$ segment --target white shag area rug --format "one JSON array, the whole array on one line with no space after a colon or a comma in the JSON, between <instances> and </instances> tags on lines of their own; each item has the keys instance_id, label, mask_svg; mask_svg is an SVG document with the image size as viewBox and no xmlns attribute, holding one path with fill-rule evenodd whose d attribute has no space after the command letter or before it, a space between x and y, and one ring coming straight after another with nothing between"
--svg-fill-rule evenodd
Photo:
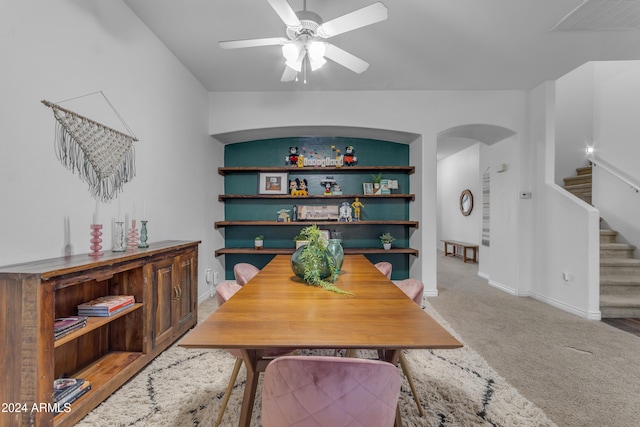
<instances>
[{"instance_id":1,"label":"white shag area rug","mask_svg":"<svg viewBox=\"0 0 640 427\"><path fill-rule=\"evenodd\" d=\"M414 350L405 352L426 416L420 417L408 384L403 376L400 405L404 426L465 426L540 427L555 426L539 408L522 396L490 367L487 362L464 342L426 301L425 310L464 344L463 348L452 350ZM174 345L159 356L137 375L78 423L76 427L135 426L183 427L192 426L213 427L235 359L224 350L190 350ZM222 426L237 426L244 386L245 373L244 366L240 372L222 422ZM253 412L251 427L261 426L260 413L260 386ZM374 352L362 352L361 357L375 356ZM324 352L331 355L334 351Z\"/></svg>"}]
</instances>

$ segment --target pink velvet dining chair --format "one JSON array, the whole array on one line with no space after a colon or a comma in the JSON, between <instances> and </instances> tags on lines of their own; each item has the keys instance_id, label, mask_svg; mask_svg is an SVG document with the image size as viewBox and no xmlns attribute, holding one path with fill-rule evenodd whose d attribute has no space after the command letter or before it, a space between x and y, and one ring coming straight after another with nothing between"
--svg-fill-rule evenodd
<instances>
[{"instance_id":1,"label":"pink velvet dining chair","mask_svg":"<svg viewBox=\"0 0 640 427\"><path fill-rule=\"evenodd\" d=\"M400 377L396 366L384 361L323 356L283 356L270 363L265 370L262 389L262 427L311 426L370 426L389 427L394 425L400 389Z\"/></svg>"},{"instance_id":2,"label":"pink velvet dining chair","mask_svg":"<svg viewBox=\"0 0 640 427\"><path fill-rule=\"evenodd\" d=\"M229 349L228 352L236 358L236 359L219 412L215 425L216 427L220 425L240 369L243 363L242 355L239 349ZM232 281L225 281L216 286L216 296L218 303L218 308L226 302L237 292L243 287ZM294 349L264 349L261 356L264 359L270 359L289 354L295 351Z\"/></svg>"},{"instance_id":3,"label":"pink velvet dining chair","mask_svg":"<svg viewBox=\"0 0 640 427\"><path fill-rule=\"evenodd\" d=\"M260 272L261 270L251 264L247 263L238 263L234 265L234 274L236 281L238 285L243 286Z\"/></svg>"},{"instance_id":4,"label":"pink velvet dining chair","mask_svg":"<svg viewBox=\"0 0 640 427\"><path fill-rule=\"evenodd\" d=\"M422 302L424 287L423 282L417 279L409 278L401 281L395 282L395 285L417 304L422 307ZM410 368L403 351L400 351L399 361L400 365L409 385L419 412L420 416L424 416L424 412L422 407L421 402L416 390Z\"/></svg>"},{"instance_id":5,"label":"pink velvet dining chair","mask_svg":"<svg viewBox=\"0 0 640 427\"><path fill-rule=\"evenodd\" d=\"M383 274L389 279L391 278L392 268L392 264L388 262L379 262L375 264L375 267Z\"/></svg>"}]
</instances>

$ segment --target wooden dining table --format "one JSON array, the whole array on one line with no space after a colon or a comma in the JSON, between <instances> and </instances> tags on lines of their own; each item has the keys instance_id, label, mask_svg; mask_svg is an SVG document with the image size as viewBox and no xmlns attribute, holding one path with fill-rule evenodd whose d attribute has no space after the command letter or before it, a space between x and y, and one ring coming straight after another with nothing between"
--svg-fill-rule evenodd
<instances>
[{"instance_id":1,"label":"wooden dining table","mask_svg":"<svg viewBox=\"0 0 640 427\"><path fill-rule=\"evenodd\" d=\"M245 363L247 374L239 426L249 427L260 373L264 371L269 360L261 357L263 349L376 349L381 358L396 365L401 349L452 349L462 347L461 343L409 298L385 276L363 255L346 255L335 285L352 294L347 296L309 285L292 273L289 255L278 255L229 300L193 329L178 344L187 348L240 349ZM395 424L401 426L400 413L398 409Z\"/></svg>"}]
</instances>

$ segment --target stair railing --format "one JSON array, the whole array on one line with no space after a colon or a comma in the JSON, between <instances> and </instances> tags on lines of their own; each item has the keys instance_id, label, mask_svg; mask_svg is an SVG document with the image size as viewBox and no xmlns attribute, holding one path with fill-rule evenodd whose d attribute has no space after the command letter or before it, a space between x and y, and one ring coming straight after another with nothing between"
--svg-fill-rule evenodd
<instances>
[{"instance_id":1,"label":"stair railing","mask_svg":"<svg viewBox=\"0 0 640 427\"><path fill-rule=\"evenodd\" d=\"M640 193L640 184L631 177L604 160L592 154L588 156L588 159L592 164L605 170L615 177L631 187L637 194Z\"/></svg>"}]
</instances>

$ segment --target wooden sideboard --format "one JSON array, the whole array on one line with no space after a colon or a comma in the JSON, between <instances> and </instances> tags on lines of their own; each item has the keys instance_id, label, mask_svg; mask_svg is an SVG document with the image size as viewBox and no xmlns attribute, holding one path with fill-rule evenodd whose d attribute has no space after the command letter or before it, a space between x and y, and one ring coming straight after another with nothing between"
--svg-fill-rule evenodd
<instances>
[{"instance_id":1,"label":"wooden sideboard","mask_svg":"<svg viewBox=\"0 0 640 427\"><path fill-rule=\"evenodd\" d=\"M2 339L0 357L4 362L1 369L0 401L4 409L0 416L0 426L72 426L115 391L197 322L197 258L199 241L164 241L150 244L150 248L118 253L106 251L103 256L96 258L83 254L0 267L0 335ZM110 317L90 317L86 326L54 341L54 319L77 315L77 304L110 294L135 295L135 306ZM87 379L91 384L91 390L74 402L69 410L55 415L53 409L53 380L62 376Z\"/></svg>"}]
</instances>

